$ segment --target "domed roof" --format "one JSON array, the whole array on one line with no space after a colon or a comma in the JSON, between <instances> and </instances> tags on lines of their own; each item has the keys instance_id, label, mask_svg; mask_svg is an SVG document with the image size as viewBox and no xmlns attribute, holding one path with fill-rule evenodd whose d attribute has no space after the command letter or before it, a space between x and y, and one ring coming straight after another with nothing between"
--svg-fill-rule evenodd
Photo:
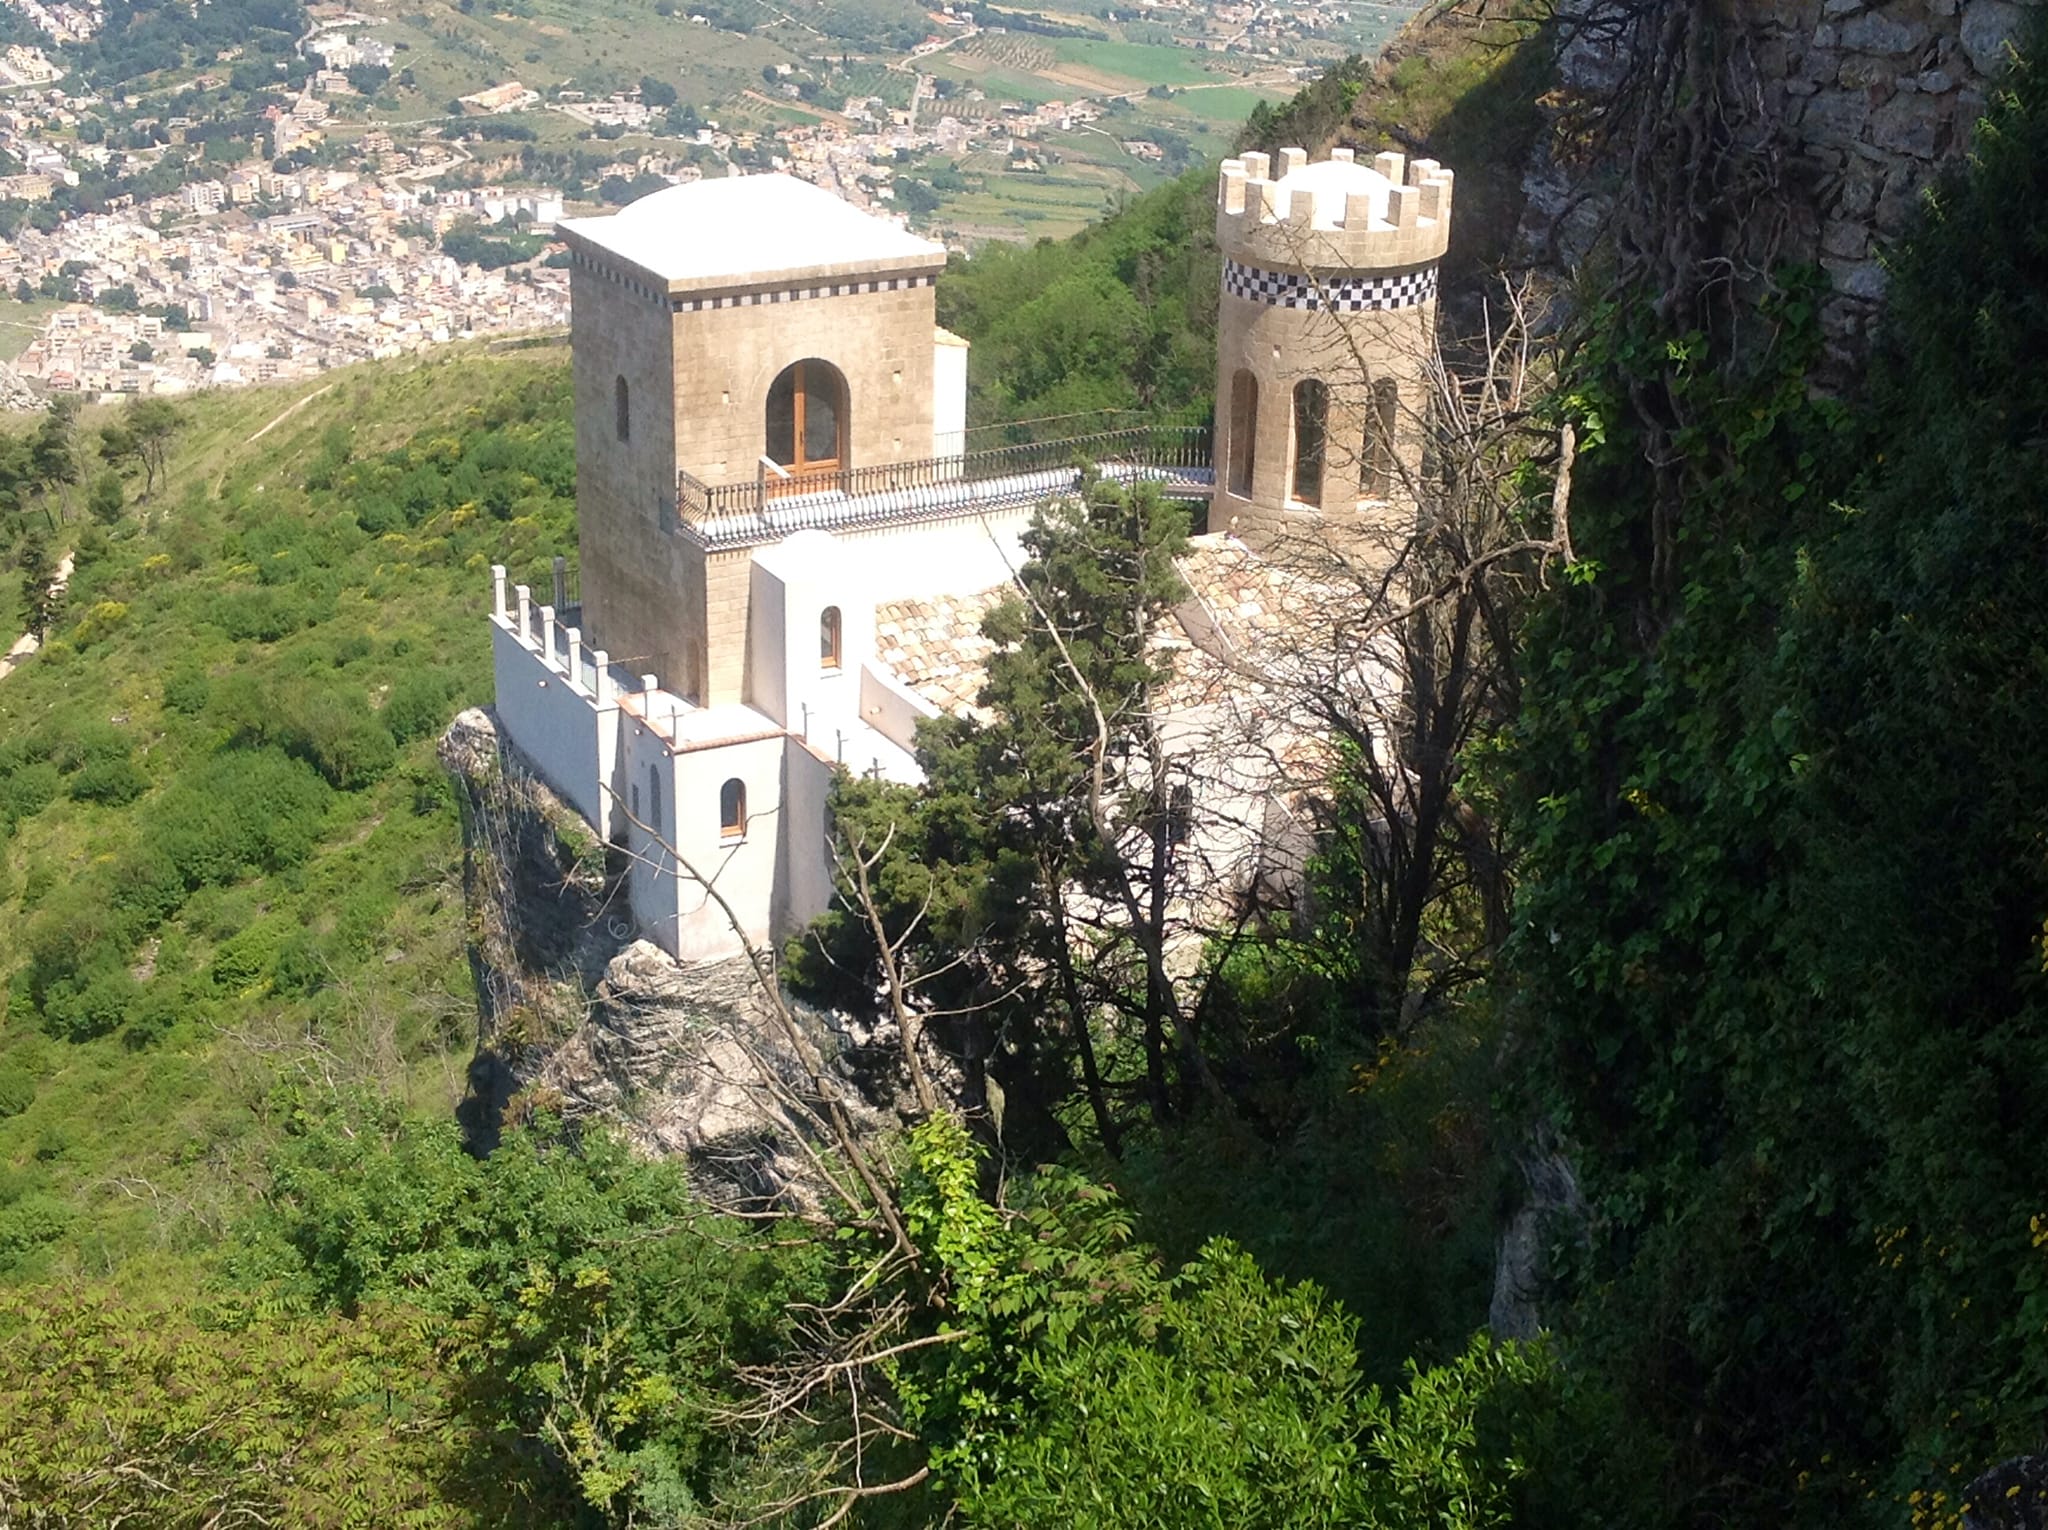
<instances>
[{"instance_id":1,"label":"domed roof","mask_svg":"<svg viewBox=\"0 0 2048 1530\"><path fill-rule=\"evenodd\" d=\"M1308 189L1314 196L1313 228L1333 230L1344 226L1348 197L1369 196L1373 221L1388 222L1392 182L1370 165L1355 161L1330 159L1305 163L1278 179L1278 205L1284 209L1297 189Z\"/></svg>"}]
</instances>

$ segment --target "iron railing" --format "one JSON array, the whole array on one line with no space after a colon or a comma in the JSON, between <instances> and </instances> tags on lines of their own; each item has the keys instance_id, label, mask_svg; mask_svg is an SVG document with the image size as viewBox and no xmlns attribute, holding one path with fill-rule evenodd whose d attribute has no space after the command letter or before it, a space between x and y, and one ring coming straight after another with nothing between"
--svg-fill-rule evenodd
<instances>
[{"instance_id":1,"label":"iron railing","mask_svg":"<svg viewBox=\"0 0 2048 1530\"><path fill-rule=\"evenodd\" d=\"M687 473L679 473L676 509L684 528L706 546L737 546L778 539L804 529L876 528L1030 504L1074 489L1086 463L1102 476L1124 482L1153 481L1167 493L1207 495L1213 482L1210 432L1196 426L1134 426L1051 440L1010 444L953 455L786 477L764 463L753 480L709 486Z\"/></svg>"}]
</instances>

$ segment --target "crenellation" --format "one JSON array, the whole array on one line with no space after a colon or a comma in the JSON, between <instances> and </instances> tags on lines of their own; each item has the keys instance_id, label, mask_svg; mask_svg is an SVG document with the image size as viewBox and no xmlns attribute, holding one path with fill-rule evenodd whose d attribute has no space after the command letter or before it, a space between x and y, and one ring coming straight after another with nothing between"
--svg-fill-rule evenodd
<instances>
[{"instance_id":1,"label":"crenellation","mask_svg":"<svg viewBox=\"0 0 2048 1530\"><path fill-rule=\"evenodd\" d=\"M1373 272L1420 266L1440 259L1448 245L1455 176L1431 159L1406 160L1399 153L1383 153L1367 168L1349 153L1311 164L1298 148L1282 151L1280 177L1268 179L1264 155L1249 154L1223 162L1218 189L1217 236L1227 258L1268 269L1303 272L1313 269Z\"/></svg>"}]
</instances>

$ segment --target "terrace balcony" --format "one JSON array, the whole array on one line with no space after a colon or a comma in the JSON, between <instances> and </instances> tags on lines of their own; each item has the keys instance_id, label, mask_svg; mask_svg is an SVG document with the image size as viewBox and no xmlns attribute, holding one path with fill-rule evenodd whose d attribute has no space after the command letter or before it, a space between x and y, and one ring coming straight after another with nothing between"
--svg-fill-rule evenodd
<instances>
[{"instance_id":1,"label":"terrace balcony","mask_svg":"<svg viewBox=\"0 0 2048 1530\"><path fill-rule=\"evenodd\" d=\"M686 472L678 475L676 511L684 531L708 550L770 544L803 530L871 530L1019 508L1075 491L1089 467L1101 478L1127 484L1151 482L1169 497L1207 503L1214 486L1210 431L1205 427L1136 425L1053 439L1009 444L950 455L794 476L763 461L753 480L709 486Z\"/></svg>"}]
</instances>

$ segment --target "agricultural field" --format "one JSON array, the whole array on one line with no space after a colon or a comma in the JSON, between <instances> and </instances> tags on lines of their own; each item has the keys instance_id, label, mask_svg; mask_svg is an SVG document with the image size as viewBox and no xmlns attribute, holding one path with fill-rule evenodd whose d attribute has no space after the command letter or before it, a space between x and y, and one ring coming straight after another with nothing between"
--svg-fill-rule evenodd
<instances>
[{"instance_id":1,"label":"agricultural field","mask_svg":"<svg viewBox=\"0 0 2048 1530\"><path fill-rule=\"evenodd\" d=\"M10 361L19 356L40 330L47 316L64 305L58 300L38 297L25 302L19 301L10 295L0 294L0 361Z\"/></svg>"},{"instance_id":2,"label":"agricultural field","mask_svg":"<svg viewBox=\"0 0 2048 1530\"><path fill-rule=\"evenodd\" d=\"M392 9L372 34L399 48L393 71L411 70L414 87L400 96L400 110L387 116L396 123L445 116L450 99L513 78L542 93L567 83L597 96L635 85L644 74L672 82L684 100L712 104L759 80L763 66L792 61L793 54L771 39L690 25L682 14L661 18L646 0L523 0L519 15L479 7L466 14L451 2Z\"/></svg>"},{"instance_id":3,"label":"agricultural field","mask_svg":"<svg viewBox=\"0 0 2048 1530\"><path fill-rule=\"evenodd\" d=\"M1136 22L1052 8L1007 7L982 12L985 29L952 33L909 0L542 0L364 0L372 35L396 46L392 82L370 111L380 125L440 132L454 98L513 79L547 97L569 88L597 100L650 79L675 90L686 133L707 122L740 140L694 156L659 112L647 130L603 134L557 111L528 110L510 119L544 151L570 150L602 136L628 164L655 155L657 173L691 161L716 174L728 156L752 170L777 162L807 173L798 143L816 136L849 144L853 160L819 176L828 183L885 182L892 172L932 178L898 202L924 230L960 242L1064 236L1172 175L1230 152L1237 128L1256 106L1288 99L1301 85L1301 74L1356 48L1374 49L1410 7L1309 8L1295 31L1240 48L1217 34L1203 10L1159 12ZM949 116L970 124L966 141L936 129ZM846 118L848 102L872 102L873 121ZM1019 121L1055 101L1077 112ZM914 106L912 119L886 120Z\"/></svg>"}]
</instances>

